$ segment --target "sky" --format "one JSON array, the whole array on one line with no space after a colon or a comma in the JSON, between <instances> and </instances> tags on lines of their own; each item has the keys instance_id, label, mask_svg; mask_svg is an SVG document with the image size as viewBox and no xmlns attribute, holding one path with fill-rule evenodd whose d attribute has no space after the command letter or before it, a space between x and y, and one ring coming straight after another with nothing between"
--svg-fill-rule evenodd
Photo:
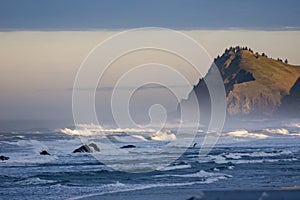
<instances>
[{"instance_id":1,"label":"sky","mask_svg":"<svg viewBox=\"0 0 300 200\"><path fill-rule=\"evenodd\" d=\"M266 52L270 57L288 59L291 64L300 64L299 50L300 42L300 22L299 1L237 1L231 0L223 1L219 0L205 1L179 1L175 0L155 1L103 1L53 0L49 1L39 0L18 1L14 0L1 0L0 13L0 103L0 119L67 119L72 118L72 89L77 71L87 55L96 45L120 31L140 27L161 27L175 29L181 31L194 39L206 49L212 59L223 52L225 48L236 45L247 46L259 52ZM180 63L173 58L158 56L158 60L164 58L168 64ZM127 59L122 63L116 63L116 68L126 65L130 65L131 61ZM150 53L143 57L137 55L139 59L146 59L148 55L156 56ZM191 76L192 81L196 84L199 79ZM103 86L110 87L109 81ZM185 68L185 64L181 63L181 67Z\"/></svg>"},{"instance_id":2,"label":"sky","mask_svg":"<svg viewBox=\"0 0 300 200\"><path fill-rule=\"evenodd\" d=\"M178 29L222 29L235 28L258 29L279 29L283 28L292 29L300 27L299 12L300 2L296 0L275 1L269 0L253 0L249 1L229 0L189 0L185 1L175 0L154 0L150 1L144 0L87 0L83 1L79 0L1 0L0 15L0 28L9 30L14 29L56 30L85 29L113 29L134 28L147 26L151 26Z\"/></svg>"}]
</instances>

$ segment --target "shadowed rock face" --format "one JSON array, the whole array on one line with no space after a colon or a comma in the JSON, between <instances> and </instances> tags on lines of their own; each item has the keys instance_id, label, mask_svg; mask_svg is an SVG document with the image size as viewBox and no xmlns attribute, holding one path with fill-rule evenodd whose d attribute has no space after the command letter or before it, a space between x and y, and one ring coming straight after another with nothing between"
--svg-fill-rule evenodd
<instances>
[{"instance_id":1,"label":"shadowed rock face","mask_svg":"<svg viewBox=\"0 0 300 200\"><path fill-rule=\"evenodd\" d=\"M288 102L293 102L293 106L299 106L300 102L299 99L299 86L293 87L300 76L300 66L293 66L286 63L257 54L250 50L237 47L233 48L227 49L223 55L216 58L214 62L217 66L223 79L227 97L227 114L230 116L272 116L283 107L289 108ZM198 98L200 109L206 118L210 116L210 97L205 83L202 78L194 88L194 90ZM210 71L209 71L206 76L210 76ZM188 103L188 100L183 102L184 103Z\"/></svg>"},{"instance_id":2,"label":"shadowed rock face","mask_svg":"<svg viewBox=\"0 0 300 200\"><path fill-rule=\"evenodd\" d=\"M287 116L298 117L300 116L300 78L298 78L298 79L290 91L290 95L285 96L282 100L282 103L278 112L279 115Z\"/></svg>"},{"instance_id":3,"label":"shadowed rock face","mask_svg":"<svg viewBox=\"0 0 300 200\"><path fill-rule=\"evenodd\" d=\"M87 152L85 153L99 152L100 150L100 148L94 143L90 143L92 144L86 145L86 144L81 146L73 151L73 153L82 153Z\"/></svg>"},{"instance_id":4,"label":"shadowed rock face","mask_svg":"<svg viewBox=\"0 0 300 200\"><path fill-rule=\"evenodd\" d=\"M88 152L88 153L92 152L92 151L88 145L82 145L82 146L74 150L73 153L79 153Z\"/></svg>"}]
</instances>

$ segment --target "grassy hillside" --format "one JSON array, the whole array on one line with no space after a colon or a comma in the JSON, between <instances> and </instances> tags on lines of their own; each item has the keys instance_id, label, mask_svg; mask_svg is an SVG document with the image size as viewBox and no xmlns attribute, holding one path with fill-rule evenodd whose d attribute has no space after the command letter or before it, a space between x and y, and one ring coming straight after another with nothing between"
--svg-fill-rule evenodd
<instances>
[{"instance_id":1,"label":"grassy hillside","mask_svg":"<svg viewBox=\"0 0 300 200\"><path fill-rule=\"evenodd\" d=\"M215 62L219 69L223 78L227 96L228 114L233 116L238 115L272 115L279 108L284 97L289 96L291 88L293 87L300 75L300 66L294 66L286 63L280 60L269 58L264 54L254 53L251 49L239 47L235 48L231 48L226 50L224 54L215 59ZM201 80L195 90L199 97L206 91L201 91L202 85Z\"/></svg>"}]
</instances>

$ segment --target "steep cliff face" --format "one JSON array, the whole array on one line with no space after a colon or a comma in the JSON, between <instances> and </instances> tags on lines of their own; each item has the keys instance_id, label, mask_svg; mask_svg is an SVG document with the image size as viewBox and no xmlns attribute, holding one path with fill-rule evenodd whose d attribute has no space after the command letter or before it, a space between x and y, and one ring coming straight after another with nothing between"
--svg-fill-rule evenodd
<instances>
[{"instance_id":1,"label":"steep cliff face","mask_svg":"<svg viewBox=\"0 0 300 200\"><path fill-rule=\"evenodd\" d=\"M300 117L300 78L298 78L296 82L290 91L290 95L285 96L282 100L282 102L277 114L284 116Z\"/></svg>"},{"instance_id":2,"label":"steep cliff face","mask_svg":"<svg viewBox=\"0 0 300 200\"><path fill-rule=\"evenodd\" d=\"M226 49L223 55L215 59L215 63L219 69L224 82L227 98L227 113L231 116L247 116L256 115L271 116L278 110L282 103L283 98L290 96L290 92L300 75L300 66L293 66L283 62L280 59L276 60L268 57L264 54L260 55L247 48L236 47L234 48ZM208 92L204 81L200 80L194 89L200 103L202 98L205 98L207 103L207 97L205 97ZM292 95L290 101L295 101ZM299 94L299 89L295 93Z\"/></svg>"}]
</instances>

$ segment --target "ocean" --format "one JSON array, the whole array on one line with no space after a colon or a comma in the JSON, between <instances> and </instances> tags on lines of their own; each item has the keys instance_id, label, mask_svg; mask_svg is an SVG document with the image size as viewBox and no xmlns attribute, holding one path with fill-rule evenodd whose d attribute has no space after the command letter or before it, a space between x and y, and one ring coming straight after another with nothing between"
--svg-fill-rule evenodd
<instances>
[{"instance_id":1,"label":"ocean","mask_svg":"<svg viewBox=\"0 0 300 200\"><path fill-rule=\"evenodd\" d=\"M186 199L203 195L202 191L281 191L300 187L300 119L292 119L261 123L253 129L249 125L245 128L227 127L220 136L217 143L207 155L198 156L205 132L198 130L198 142L191 144L190 148L182 147L170 148L165 152L157 152L156 150L176 139L176 132L171 129L159 132L152 129L106 129L89 124L83 125L79 128L70 127L34 128L7 128L0 131L0 155L7 156L8 160L0 161L0 199L129 199ZM100 140L108 139L118 148L128 145L134 145L135 148L123 149L130 154L115 154L100 156L105 147L95 140L95 135ZM100 151L72 153L86 141L89 145L91 137L98 146ZM151 167L157 166L155 161L164 161L169 159L173 161L158 170L153 171ZM39 155L42 150L48 151L50 155ZM184 152L183 154L178 156L178 152Z\"/></svg>"}]
</instances>

